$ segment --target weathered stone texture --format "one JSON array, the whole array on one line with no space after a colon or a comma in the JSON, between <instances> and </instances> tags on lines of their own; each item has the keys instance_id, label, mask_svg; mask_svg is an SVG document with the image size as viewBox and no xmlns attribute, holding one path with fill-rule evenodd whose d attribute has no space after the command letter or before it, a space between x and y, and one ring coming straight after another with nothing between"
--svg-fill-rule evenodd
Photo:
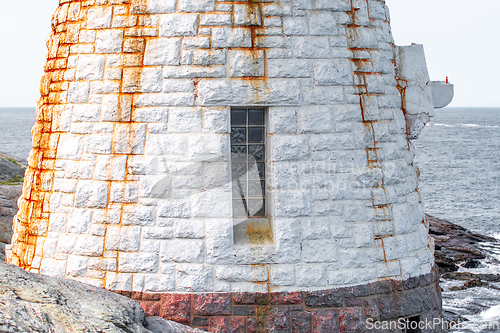
<instances>
[{"instance_id":1,"label":"weathered stone texture","mask_svg":"<svg viewBox=\"0 0 500 333\"><path fill-rule=\"evenodd\" d=\"M393 44L384 0L257 1L233 3L212 0L62 1L53 18L46 72L42 80L33 143L12 245L8 249L8 261L31 271L79 280L111 289L132 292L213 293L219 292L316 291L370 283L385 279L401 280L430 273L434 263L411 148L406 133L406 126L394 63ZM272 243L256 246L236 246L233 237L230 135L230 108L240 106L265 106L267 118L267 197L272 227ZM361 311L295 315L286 307L272 314L277 323L283 318L296 330L310 331L309 321L331 326L330 318L340 318L336 325L355 325ZM222 323L239 328L244 322L216 317L204 321L208 326ZM330 303L336 298L307 296L305 302ZM160 312L174 312L163 305Z\"/></svg>"},{"instance_id":2,"label":"weathered stone texture","mask_svg":"<svg viewBox=\"0 0 500 333\"><path fill-rule=\"evenodd\" d=\"M262 332L278 331L287 333L298 332L302 333L309 332L323 333L330 332L371 332L369 324L397 321L401 319L417 318L433 328L432 332L442 332L441 299L437 278L437 270L433 269L431 273L403 281L387 280L358 286L303 292L261 292L180 294L121 293L137 299L150 316L159 315L167 319L177 321L212 332L228 331L233 332L257 332L256 323Z\"/></svg>"}]
</instances>

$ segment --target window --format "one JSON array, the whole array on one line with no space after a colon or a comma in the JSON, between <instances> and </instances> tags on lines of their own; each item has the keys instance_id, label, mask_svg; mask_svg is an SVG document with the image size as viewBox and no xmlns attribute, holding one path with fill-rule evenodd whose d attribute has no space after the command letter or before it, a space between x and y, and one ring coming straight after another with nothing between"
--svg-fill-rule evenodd
<instances>
[{"instance_id":1,"label":"window","mask_svg":"<svg viewBox=\"0 0 500 333\"><path fill-rule=\"evenodd\" d=\"M266 110L262 108L231 108L231 160L232 182L233 232L235 244L265 244L272 243L273 239L270 220L267 218L266 181Z\"/></svg>"},{"instance_id":2,"label":"window","mask_svg":"<svg viewBox=\"0 0 500 333\"><path fill-rule=\"evenodd\" d=\"M231 109L231 149L233 208L233 217L240 217L257 218L266 216L265 161L265 134L264 109Z\"/></svg>"}]
</instances>

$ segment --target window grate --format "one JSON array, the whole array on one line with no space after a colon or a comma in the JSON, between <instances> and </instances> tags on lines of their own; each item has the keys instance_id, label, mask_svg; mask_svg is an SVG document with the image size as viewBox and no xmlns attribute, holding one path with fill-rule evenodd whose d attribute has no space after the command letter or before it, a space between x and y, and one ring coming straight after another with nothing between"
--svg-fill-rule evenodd
<instances>
[{"instance_id":1,"label":"window grate","mask_svg":"<svg viewBox=\"0 0 500 333\"><path fill-rule=\"evenodd\" d=\"M235 108L231 110L231 152L233 207L233 217L248 217L261 218L266 216L266 195L265 172L265 158L266 154L265 143L265 110L256 108Z\"/></svg>"}]
</instances>

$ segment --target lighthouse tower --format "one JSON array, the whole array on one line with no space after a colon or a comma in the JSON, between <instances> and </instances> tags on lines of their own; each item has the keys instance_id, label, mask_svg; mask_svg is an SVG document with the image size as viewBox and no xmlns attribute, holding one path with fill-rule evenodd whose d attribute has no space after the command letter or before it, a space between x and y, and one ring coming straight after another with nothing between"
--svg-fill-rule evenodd
<instances>
[{"instance_id":1,"label":"lighthouse tower","mask_svg":"<svg viewBox=\"0 0 500 333\"><path fill-rule=\"evenodd\" d=\"M84 282L135 297L150 315L157 315L215 332L223 327L229 332L355 332L368 330L370 323L381 323L402 318L412 324L442 316L433 258L433 242L429 239L411 143L433 112L433 85L429 81L422 46L396 47L392 38L388 10L383 0L61 0L52 20L52 27L31 152L7 261L32 272Z\"/></svg>"}]
</instances>

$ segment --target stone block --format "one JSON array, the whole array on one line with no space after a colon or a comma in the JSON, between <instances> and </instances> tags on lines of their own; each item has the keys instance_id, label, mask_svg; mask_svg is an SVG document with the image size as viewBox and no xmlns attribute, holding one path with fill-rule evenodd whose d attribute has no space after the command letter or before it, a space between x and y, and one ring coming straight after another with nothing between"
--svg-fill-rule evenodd
<instances>
[{"instance_id":1,"label":"stone block","mask_svg":"<svg viewBox=\"0 0 500 333\"><path fill-rule=\"evenodd\" d=\"M66 273L68 276L77 277L82 277L86 276L87 272L87 266L88 258L84 257L76 256L69 256L68 259L68 263L66 269Z\"/></svg>"},{"instance_id":2,"label":"stone block","mask_svg":"<svg viewBox=\"0 0 500 333\"><path fill-rule=\"evenodd\" d=\"M194 87L194 81L189 79L164 79L163 82L163 92L167 93L182 92L193 92L195 88Z\"/></svg>"},{"instance_id":3,"label":"stone block","mask_svg":"<svg viewBox=\"0 0 500 333\"><path fill-rule=\"evenodd\" d=\"M148 135L146 141L145 150L145 154L150 155L184 155L187 149L187 137L183 135L177 134L170 134L168 135Z\"/></svg>"},{"instance_id":4,"label":"stone block","mask_svg":"<svg viewBox=\"0 0 500 333\"><path fill-rule=\"evenodd\" d=\"M365 327L364 322L364 315L362 307L352 307L354 308L339 309L339 332L363 332Z\"/></svg>"},{"instance_id":5,"label":"stone block","mask_svg":"<svg viewBox=\"0 0 500 333\"><path fill-rule=\"evenodd\" d=\"M202 14L200 17L200 26L230 26L232 23L232 17L231 15L223 14Z\"/></svg>"},{"instance_id":6,"label":"stone block","mask_svg":"<svg viewBox=\"0 0 500 333\"><path fill-rule=\"evenodd\" d=\"M162 295L160 316L163 318L185 324L187 324L190 322L191 310L191 295L183 294L165 294Z\"/></svg>"},{"instance_id":7,"label":"stone block","mask_svg":"<svg viewBox=\"0 0 500 333\"><path fill-rule=\"evenodd\" d=\"M234 4L233 14L234 20L234 26L257 26L261 25L261 11L260 7L256 4L252 4Z\"/></svg>"},{"instance_id":8,"label":"stone block","mask_svg":"<svg viewBox=\"0 0 500 333\"><path fill-rule=\"evenodd\" d=\"M134 203L138 201L138 183L134 182L128 182L124 183L112 182L110 188L110 196L109 200L113 203Z\"/></svg>"},{"instance_id":9,"label":"stone block","mask_svg":"<svg viewBox=\"0 0 500 333\"><path fill-rule=\"evenodd\" d=\"M180 56L181 38L161 38L159 39L154 39L148 40L144 57L144 64L149 66L162 65L179 65L180 61Z\"/></svg>"},{"instance_id":10,"label":"stone block","mask_svg":"<svg viewBox=\"0 0 500 333\"><path fill-rule=\"evenodd\" d=\"M330 285L336 286L351 285L359 283L359 278L357 270L353 269L340 269L334 266L327 269L327 283Z\"/></svg>"},{"instance_id":11,"label":"stone block","mask_svg":"<svg viewBox=\"0 0 500 333\"><path fill-rule=\"evenodd\" d=\"M67 262L64 260L57 260L49 258L43 258L41 262L40 270L40 274L54 277L62 279L65 277Z\"/></svg>"},{"instance_id":12,"label":"stone block","mask_svg":"<svg viewBox=\"0 0 500 333\"><path fill-rule=\"evenodd\" d=\"M315 291L309 291L304 293L305 300L305 304L310 308L318 309L325 308L339 308L343 307L343 292L340 288L338 289L334 289Z\"/></svg>"},{"instance_id":13,"label":"stone block","mask_svg":"<svg viewBox=\"0 0 500 333\"><path fill-rule=\"evenodd\" d=\"M118 272L125 273L155 273L158 269L158 255L149 253L121 253L118 262Z\"/></svg>"},{"instance_id":14,"label":"stone block","mask_svg":"<svg viewBox=\"0 0 500 333\"><path fill-rule=\"evenodd\" d=\"M192 213L193 217L206 217L213 218L217 217L222 218L230 218L232 215L231 208L233 207L230 205L232 197L231 196L231 192L226 190L212 190L203 192L193 196L191 199L192 201Z\"/></svg>"},{"instance_id":15,"label":"stone block","mask_svg":"<svg viewBox=\"0 0 500 333\"><path fill-rule=\"evenodd\" d=\"M212 291L213 287L213 268L209 266L201 265L176 265L176 274L177 288L179 291L198 292L203 292Z\"/></svg>"},{"instance_id":16,"label":"stone block","mask_svg":"<svg viewBox=\"0 0 500 333\"><path fill-rule=\"evenodd\" d=\"M292 266L287 266L278 265L271 267L270 274L270 283L275 286L291 286L295 285L295 268Z\"/></svg>"},{"instance_id":17,"label":"stone block","mask_svg":"<svg viewBox=\"0 0 500 333\"><path fill-rule=\"evenodd\" d=\"M174 200L164 200L159 203L158 208L158 216L162 217L177 218L186 218L190 217L190 203L186 200Z\"/></svg>"},{"instance_id":18,"label":"stone block","mask_svg":"<svg viewBox=\"0 0 500 333\"><path fill-rule=\"evenodd\" d=\"M395 236L393 237L389 237L383 238L383 243L385 256L387 260L401 259L407 257L407 250L406 241L404 236Z\"/></svg>"},{"instance_id":19,"label":"stone block","mask_svg":"<svg viewBox=\"0 0 500 333\"><path fill-rule=\"evenodd\" d=\"M104 238L99 236L79 235L76 240L73 253L76 255L91 257L98 257L103 255L104 247Z\"/></svg>"},{"instance_id":20,"label":"stone block","mask_svg":"<svg viewBox=\"0 0 500 333\"><path fill-rule=\"evenodd\" d=\"M316 105L327 105L331 107L333 105L343 104L345 102L344 97L344 91L342 86L313 86L311 87L303 87L303 98L305 104Z\"/></svg>"},{"instance_id":21,"label":"stone block","mask_svg":"<svg viewBox=\"0 0 500 333\"><path fill-rule=\"evenodd\" d=\"M329 107L325 106L320 106L318 107L314 107L300 108L298 112L298 122L301 133L324 133L333 132L334 126L333 114L333 110Z\"/></svg>"},{"instance_id":22,"label":"stone block","mask_svg":"<svg viewBox=\"0 0 500 333\"><path fill-rule=\"evenodd\" d=\"M175 290L175 279L173 273L168 275L155 276L145 276L144 281L144 292L153 293L162 293ZM160 304L157 305L160 306Z\"/></svg>"},{"instance_id":23,"label":"stone block","mask_svg":"<svg viewBox=\"0 0 500 333\"><path fill-rule=\"evenodd\" d=\"M111 181L109 180L118 181L123 181L125 178L127 162L127 156L97 156L94 171L94 176L96 180L104 180Z\"/></svg>"},{"instance_id":24,"label":"stone block","mask_svg":"<svg viewBox=\"0 0 500 333\"><path fill-rule=\"evenodd\" d=\"M201 132L202 113L200 108L172 108L169 110L168 129L170 133L192 133Z\"/></svg>"},{"instance_id":25,"label":"stone block","mask_svg":"<svg viewBox=\"0 0 500 333\"><path fill-rule=\"evenodd\" d=\"M273 192L276 194L273 198L274 208L274 216L279 217L287 217L306 216L310 216L311 212L311 199L310 192L305 190L278 190Z\"/></svg>"},{"instance_id":26,"label":"stone block","mask_svg":"<svg viewBox=\"0 0 500 333\"><path fill-rule=\"evenodd\" d=\"M63 234L58 237L57 244L57 246L55 250L55 253L62 254L68 254L72 253L76 242L77 236L78 235L68 234Z\"/></svg>"},{"instance_id":27,"label":"stone block","mask_svg":"<svg viewBox=\"0 0 500 333\"><path fill-rule=\"evenodd\" d=\"M133 252L138 251L140 247L141 231L141 227L128 227L112 226L108 226L106 235L105 240L105 246L108 251L122 251Z\"/></svg>"},{"instance_id":28,"label":"stone block","mask_svg":"<svg viewBox=\"0 0 500 333\"><path fill-rule=\"evenodd\" d=\"M70 103L87 103L88 101L89 94L90 90L90 86L88 82L71 82L68 91L68 99Z\"/></svg>"},{"instance_id":29,"label":"stone block","mask_svg":"<svg viewBox=\"0 0 500 333\"><path fill-rule=\"evenodd\" d=\"M111 135L99 134L91 134L86 136L85 143L85 153L94 154L111 154L112 139Z\"/></svg>"},{"instance_id":30,"label":"stone block","mask_svg":"<svg viewBox=\"0 0 500 333\"><path fill-rule=\"evenodd\" d=\"M312 316L311 312L301 311L293 311L295 312L291 312L291 324L292 332L299 332L308 333L312 332Z\"/></svg>"},{"instance_id":31,"label":"stone block","mask_svg":"<svg viewBox=\"0 0 500 333\"><path fill-rule=\"evenodd\" d=\"M112 7L96 7L89 8L88 12L87 17L86 23L87 21L87 29L103 29L111 27L112 11Z\"/></svg>"},{"instance_id":32,"label":"stone block","mask_svg":"<svg viewBox=\"0 0 500 333\"><path fill-rule=\"evenodd\" d=\"M394 261L390 261L383 263L379 263L375 266L377 266L377 277L380 278L396 277L400 275L401 274L401 270L399 260L392 260Z\"/></svg>"},{"instance_id":33,"label":"stone block","mask_svg":"<svg viewBox=\"0 0 500 333\"><path fill-rule=\"evenodd\" d=\"M88 209L76 209L71 212L71 214L68 219L67 231L71 233L81 233L79 234L85 233L89 230L90 224L92 220L92 210Z\"/></svg>"},{"instance_id":34,"label":"stone block","mask_svg":"<svg viewBox=\"0 0 500 333\"><path fill-rule=\"evenodd\" d=\"M101 110L100 105L92 105L84 104L82 105L74 105L72 109L72 121L75 122L97 122L99 119L100 112Z\"/></svg>"},{"instance_id":35,"label":"stone block","mask_svg":"<svg viewBox=\"0 0 500 333\"><path fill-rule=\"evenodd\" d=\"M174 223L174 234L176 238L200 239L204 237L204 221L196 219L176 219Z\"/></svg>"},{"instance_id":36,"label":"stone block","mask_svg":"<svg viewBox=\"0 0 500 333\"><path fill-rule=\"evenodd\" d=\"M63 134L60 136L57 153L57 157L61 159L79 159L83 151L84 138L80 136L71 134Z\"/></svg>"},{"instance_id":37,"label":"stone block","mask_svg":"<svg viewBox=\"0 0 500 333\"><path fill-rule=\"evenodd\" d=\"M326 285L326 275L325 266L321 265L299 265L295 267L296 275L296 285L306 287L320 287ZM315 297L310 295L311 294L306 294L305 303L310 307L318 308L322 306L315 306ZM332 307L331 305L326 307Z\"/></svg>"},{"instance_id":38,"label":"stone block","mask_svg":"<svg viewBox=\"0 0 500 333\"><path fill-rule=\"evenodd\" d=\"M307 160L309 157L309 149L308 145L307 138L299 136L293 135L276 135L272 137L271 150L271 157L273 161L296 161Z\"/></svg>"},{"instance_id":39,"label":"stone block","mask_svg":"<svg viewBox=\"0 0 500 333\"><path fill-rule=\"evenodd\" d=\"M307 18L305 17L287 17L283 18L283 33L288 36L293 36L308 35L309 31L308 29Z\"/></svg>"},{"instance_id":40,"label":"stone block","mask_svg":"<svg viewBox=\"0 0 500 333\"><path fill-rule=\"evenodd\" d=\"M323 58L327 59L331 58L329 41L327 37L292 37L294 51L296 58L319 59Z\"/></svg>"},{"instance_id":41,"label":"stone block","mask_svg":"<svg viewBox=\"0 0 500 333\"><path fill-rule=\"evenodd\" d=\"M218 162L227 161L229 158L229 135L203 134L201 135L190 135L188 147L189 153L189 157L191 161L206 162Z\"/></svg>"},{"instance_id":42,"label":"stone block","mask_svg":"<svg viewBox=\"0 0 500 333\"><path fill-rule=\"evenodd\" d=\"M96 32L95 49L95 53L121 53L122 49L123 39L123 31L119 30L101 30Z\"/></svg>"},{"instance_id":43,"label":"stone block","mask_svg":"<svg viewBox=\"0 0 500 333\"><path fill-rule=\"evenodd\" d=\"M350 60L338 59L327 61L322 61L316 62L314 66L314 70L315 84L320 86L337 85L348 86L353 84L352 73L351 68L351 64Z\"/></svg>"},{"instance_id":44,"label":"stone block","mask_svg":"<svg viewBox=\"0 0 500 333\"><path fill-rule=\"evenodd\" d=\"M218 316L209 318L209 324L208 329L213 332L227 330L231 332L241 332L245 329L246 321L244 317L216 317Z\"/></svg>"},{"instance_id":45,"label":"stone block","mask_svg":"<svg viewBox=\"0 0 500 333\"><path fill-rule=\"evenodd\" d=\"M367 248L375 246L374 245L374 240L373 225L371 224L357 224L353 226L353 230L355 237L355 246L359 248L367 247Z\"/></svg>"},{"instance_id":46,"label":"stone block","mask_svg":"<svg viewBox=\"0 0 500 333\"><path fill-rule=\"evenodd\" d=\"M335 332L339 331L338 316L338 310L334 309L328 309L330 310L312 311L313 333L331 332Z\"/></svg>"},{"instance_id":47,"label":"stone block","mask_svg":"<svg viewBox=\"0 0 500 333\"><path fill-rule=\"evenodd\" d=\"M313 8L312 4L312 0L294 0L293 3L293 9L296 10L310 10Z\"/></svg>"},{"instance_id":48,"label":"stone block","mask_svg":"<svg viewBox=\"0 0 500 333\"><path fill-rule=\"evenodd\" d=\"M115 154L128 154L132 155L137 154L142 154L144 149L146 132L146 124L117 124L114 129L112 143L112 152Z\"/></svg>"},{"instance_id":49,"label":"stone block","mask_svg":"<svg viewBox=\"0 0 500 333\"><path fill-rule=\"evenodd\" d=\"M216 263L225 264L232 263L233 257L232 258L233 246L233 225L232 219L228 218L229 219L210 219L206 220L206 234L205 238L206 242L207 262L210 263Z\"/></svg>"},{"instance_id":50,"label":"stone block","mask_svg":"<svg viewBox=\"0 0 500 333\"><path fill-rule=\"evenodd\" d=\"M393 217L395 233L397 235L410 233L412 230L412 225L408 211L410 210L407 204L394 204L393 207Z\"/></svg>"},{"instance_id":51,"label":"stone block","mask_svg":"<svg viewBox=\"0 0 500 333\"><path fill-rule=\"evenodd\" d=\"M158 13L162 14L163 13L171 13L175 12L177 1L175 0L148 0L147 5L148 5L147 9L148 13Z\"/></svg>"},{"instance_id":52,"label":"stone block","mask_svg":"<svg viewBox=\"0 0 500 333\"><path fill-rule=\"evenodd\" d=\"M228 108L205 108L203 111L203 132L206 133L225 134L229 133L230 129L230 114Z\"/></svg>"},{"instance_id":53,"label":"stone block","mask_svg":"<svg viewBox=\"0 0 500 333\"><path fill-rule=\"evenodd\" d=\"M378 48L378 46L376 38L376 34L374 28L370 27L356 27L347 29L348 41L350 48L371 49Z\"/></svg>"},{"instance_id":54,"label":"stone block","mask_svg":"<svg viewBox=\"0 0 500 333\"><path fill-rule=\"evenodd\" d=\"M306 78L311 77L312 69L312 64L309 60L291 59L268 59L267 64L268 78Z\"/></svg>"},{"instance_id":55,"label":"stone block","mask_svg":"<svg viewBox=\"0 0 500 333\"><path fill-rule=\"evenodd\" d=\"M303 261L307 263L328 263L337 261L338 253L338 244L336 241L326 240L307 240L302 242Z\"/></svg>"},{"instance_id":56,"label":"stone block","mask_svg":"<svg viewBox=\"0 0 500 333\"><path fill-rule=\"evenodd\" d=\"M218 266L215 270L215 275L216 279L225 281L230 282L264 282L268 281L268 273L266 267L238 266Z\"/></svg>"},{"instance_id":57,"label":"stone block","mask_svg":"<svg viewBox=\"0 0 500 333\"><path fill-rule=\"evenodd\" d=\"M101 121L129 121L130 117L132 104L132 100L130 96L122 95L123 96L113 95L105 95L102 99Z\"/></svg>"},{"instance_id":58,"label":"stone block","mask_svg":"<svg viewBox=\"0 0 500 333\"><path fill-rule=\"evenodd\" d=\"M330 223L329 218L310 218L301 220L301 231L302 239L305 240L326 239L331 237L330 228Z\"/></svg>"},{"instance_id":59,"label":"stone block","mask_svg":"<svg viewBox=\"0 0 500 333\"><path fill-rule=\"evenodd\" d=\"M266 330L271 331L269 330L275 329L276 331L287 332L291 332L291 312L289 307L283 306L281 307L272 307L269 311L269 313L265 321L266 323Z\"/></svg>"},{"instance_id":60,"label":"stone block","mask_svg":"<svg viewBox=\"0 0 500 333\"><path fill-rule=\"evenodd\" d=\"M168 242L162 250L161 255L161 261L164 262L189 263L199 263L203 262L204 250L204 242L201 240L188 240L176 239Z\"/></svg>"},{"instance_id":61,"label":"stone block","mask_svg":"<svg viewBox=\"0 0 500 333\"><path fill-rule=\"evenodd\" d=\"M100 80L104 77L104 67L106 59L103 55L88 55L86 56L80 56L78 60L78 64L75 78L78 80L83 80L87 81Z\"/></svg>"},{"instance_id":62,"label":"stone block","mask_svg":"<svg viewBox=\"0 0 500 333\"><path fill-rule=\"evenodd\" d=\"M264 76L265 72L265 60L264 51L258 50L247 51L243 50L232 50L227 54L229 55L230 75L232 77L260 77Z\"/></svg>"},{"instance_id":63,"label":"stone block","mask_svg":"<svg viewBox=\"0 0 500 333\"><path fill-rule=\"evenodd\" d=\"M76 189L75 198L75 207L82 208L106 208L108 201L108 184L104 182L94 181L85 181L79 181Z\"/></svg>"},{"instance_id":64,"label":"stone block","mask_svg":"<svg viewBox=\"0 0 500 333\"><path fill-rule=\"evenodd\" d=\"M194 294L193 297L193 314L196 316L226 316L232 314L231 303L231 298L229 294Z\"/></svg>"},{"instance_id":65,"label":"stone block","mask_svg":"<svg viewBox=\"0 0 500 333\"><path fill-rule=\"evenodd\" d=\"M146 67L141 70L140 85L140 91L149 93L156 92L162 92L162 71L161 67Z\"/></svg>"},{"instance_id":66,"label":"stone block","mask_svg":"<svg viewBox=\"0 0 500 333\"><path fill-rule=\"evenodd\" d=\"M246 47L251 47L252 43L251 37L251 33L250 29L242 28L236 28L222 27L218 28L212 28L212 48L223 48Z\"/></svg>"},{"instance_id":67,"label":"stone block","mask_svg":"<svg viewBox=\"0 0 500 333\"><path fill-rule=\"evenodd\" d=\"M194 14L186 14L182 15L174 14L164 14L166 15L161 15L160 20L159 32L161 37L191 36L195 36L197 32L198 22L198 15ZM188 0L186 0L183 2L188 3Z\"/></svg>"},{"instance_id":68,"label":"stone block","mask_svg":"<svg viewBox=\"0 0 500 333\"><path fill-rule=\"evenodd\" d=\"M312 13L309 17L309 31L311 35L328 35L330 36L338 34L336 16L331 12L325 12L317 11Z\"/></svg>"},{"instance_id":69,"label":"stone block","mask_svg":"<svg viewBox=\"0 0 500 333\"><path fill-rule=\"evenodd\" d=\"M227 54L226 50L212 50L214 49L207 50L201 49L197 49L193 51L193 65L203 66L216 65L225 65L226 63Z\"/></svg>"},{"instance_id":70,"label":"stone block","mask_svg":"<svg viewBox=\"0 0 500 333\"><path fill-rule=\"evenodd\" d=\"M179 0L178 3L178 8L177 8L179 12L213 12L215 9L215 0Z\"/></svg>"}]
</instances>

